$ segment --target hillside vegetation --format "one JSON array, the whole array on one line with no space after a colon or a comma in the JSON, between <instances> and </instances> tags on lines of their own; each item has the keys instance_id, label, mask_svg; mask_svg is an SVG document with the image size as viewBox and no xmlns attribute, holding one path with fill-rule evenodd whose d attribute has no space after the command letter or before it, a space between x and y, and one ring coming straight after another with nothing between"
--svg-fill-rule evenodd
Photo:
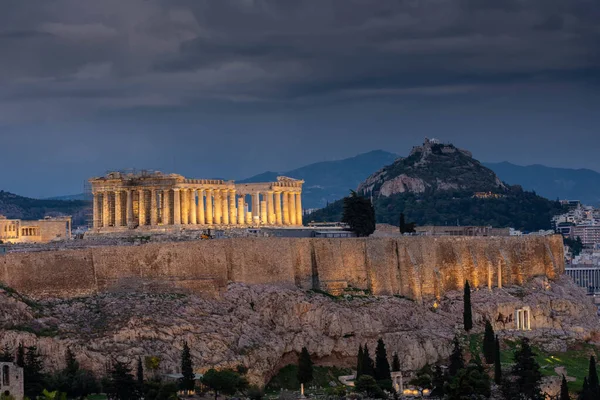
<instances>
[{"instance_id":1,"label":"hillside vegetation","mask_svg":"<svg viewBox=\"0 0 600 400\"><path fill-rule=\"evenodd\" d=\"M71 215L73 218L73 226L83 225L85 222L86 209L92 206L89 202L81 200L72 200L68 201L54 200L42 200L29 198L21 196L8 192L0 191L0 214L10 218L29 220L35 220L44 218L46 216L52 216Z\"/></svg>"}]
</instances>

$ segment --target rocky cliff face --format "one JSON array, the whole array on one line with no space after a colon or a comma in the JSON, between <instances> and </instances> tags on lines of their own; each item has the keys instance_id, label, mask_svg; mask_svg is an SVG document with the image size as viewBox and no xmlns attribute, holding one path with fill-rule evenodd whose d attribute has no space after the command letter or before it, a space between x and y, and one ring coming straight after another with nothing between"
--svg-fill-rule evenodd
<instances>
[{"instance_id":1,"label":"rocky cliff face","mask_svg":"<svg viewBox=\"0 0 600 400\"><path fill-rule=\"evenodd\" d=\"M485 167L478 161L474 159L469 151L457 148L451 144L442 144L436 141L426 139L425 143L421 146L414 147L409 156L405 158L399 158L389 165L376 172L359 185L358 191L363 194L388 197L395 194L404 193L422 193L427 190L440 191L455 190L477 192L501 192L505 190L505 186L493 171Z\"/></svg>"},{"instance_id":2,"label":"rocky cliff face","mask_svg":"<svg viewBox=\"0 0 600 400\"><path fill-rule=\"evenodd\" d=\"M74 348L82 365L103 375L107 361L114 357L134 363L139 356L156 355L161 356L160 372L178 372L181 347L184 340L190 344L196 369L202 371L212 367L232 367L242 364L249 367L249 378L255 383L265 383L280 367L297 360L297 355L304 345L308 348L317 364L353 367L358 346L366 341L373 350L379 337L384 338L389 354L398 351L404 370L415 369L449 355L451 338L462 328L462 295L460 291L449 292L439 300L437 309L433 308L434 298L426 299L422 304L403 298L392 296L365 297L345 296L334 298L310 291L260 285L230 284L221 299L205 299L194 295L174 294L144 294L137 292L115 292L74 299L45 301L27 304L12 292L0 291L0 346L7 344L15 348L19 342L29 345L37 345L46 358L46 365L50 369L62 367L66 347ZM476 330L482 330L484 317L496 321L498 314L509 315L517 308L528 305L532 308L531 331L525 333L510 330L513 324L496 323L495 329L502 335L528 335L548 346L561 346L571 340L597 340L599 329L594 307L584 293L564 276L553 282L538 277L521 287L474 291L472 297ZM43 337L27 332L33 330L47 335Z\"/></svg>"}]
</instances>

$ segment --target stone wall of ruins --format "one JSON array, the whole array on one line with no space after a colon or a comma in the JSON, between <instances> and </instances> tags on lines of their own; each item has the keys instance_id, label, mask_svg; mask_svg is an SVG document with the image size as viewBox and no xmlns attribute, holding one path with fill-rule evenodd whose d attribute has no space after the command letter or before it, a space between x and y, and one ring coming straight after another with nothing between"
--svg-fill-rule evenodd
<instances>
[{"instance_id":1,"label":"stone wall of ruins","mask_svg":"<svg viewBox=\"0 0 600 400\"><path fill-rule=\"evenodd\" d=\"M552 279L564 272L563 247L560 236L518 238L502 237L424 237L349 239L242 238L172 243L153 243L137 246L111 246L72 250L24 253L10 253L0 257L0 280L22 293L35 297L75 297L113 290L191 290L198 293L214 295L225 289L228 282L243 282L249 284L272 284L309 289L313 288L339 293L348 288L368 290L377 295L402 295L416 300L441 295L446 291L461 288L467 278L474 287L520 284L534 276L545 276Z\"/></svg>"}]
</instances>

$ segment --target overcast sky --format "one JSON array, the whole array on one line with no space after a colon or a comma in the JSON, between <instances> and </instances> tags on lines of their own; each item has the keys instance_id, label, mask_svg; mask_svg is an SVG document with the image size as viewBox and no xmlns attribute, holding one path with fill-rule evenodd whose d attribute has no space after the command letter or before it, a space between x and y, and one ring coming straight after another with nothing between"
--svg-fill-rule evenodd
<instances>
[{"instance_id":1,"label":"overcast sky","mask_svg":"<svg viewBox=\"0 0 600 400\"><path fill-rule=\"evenodd\" d=\"M79 193L85 179L111 169L144 168L180 173L191 177L239 179L267 170L282 171L313 162L347 157L378 148L404 155L427 135L470 149L479 160L600 169L600 1L596 0L71 0L0 0L0 189L34 197Z\"/></svg>"}]
</instances>

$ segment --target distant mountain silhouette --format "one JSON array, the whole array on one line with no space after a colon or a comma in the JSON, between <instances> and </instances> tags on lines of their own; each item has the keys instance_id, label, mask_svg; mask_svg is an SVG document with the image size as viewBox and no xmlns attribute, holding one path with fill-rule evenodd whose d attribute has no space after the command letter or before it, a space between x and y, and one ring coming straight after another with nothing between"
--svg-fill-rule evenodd
<instances>
[{"instance_id":1,"label":"distant mountain silhouette","mask_svg":"<svg viewBox=\"0 0 600 400\"><path fill-rule=\"evenodd\" d=\"M0 190L0 214L10 218L29 220L35 220L44 218L46 216L54 216L71 215L73 218L73 226L82 225L86 223L86 212L90 207L90 202L79 200L42 200L29 198L21 196L8 192Z\"/></svg>"},{"instance_id":2,"label":"distant mountain silhouette","mask_svg":"<svg viewBox=\"0 0 600 400\"><path fill-rule=\"evenodd\" d=\"M600 205L600 173L587 169L576 169L556 168L539 165L520 166L507 162L501 162L499 163L484 163L482 164L494 171L502 180L511 184L516 184L520 185L527 190L533 190L539 195L552 199L558 198L563 199L581 200L584 204L595 205Z\"/></svg>"},{"instance_id":3,"label":"distant mountain silhouette","mask_svg":"<svg viewBox=\"0 0 600 400\"><path fill-rule=\"evenodd\" d=\"M281 175L305 180L302 197L304 209L325 207L328 202L332 202L348 195L349 190L355 190L361 182L365 180L373 171L391 163L399 156L382 150L375 150L342 160L319 162L289 171L278 173L270 171L236 182L240 183L263 182L272 181Z\"/></svg>"}]
</instances>

